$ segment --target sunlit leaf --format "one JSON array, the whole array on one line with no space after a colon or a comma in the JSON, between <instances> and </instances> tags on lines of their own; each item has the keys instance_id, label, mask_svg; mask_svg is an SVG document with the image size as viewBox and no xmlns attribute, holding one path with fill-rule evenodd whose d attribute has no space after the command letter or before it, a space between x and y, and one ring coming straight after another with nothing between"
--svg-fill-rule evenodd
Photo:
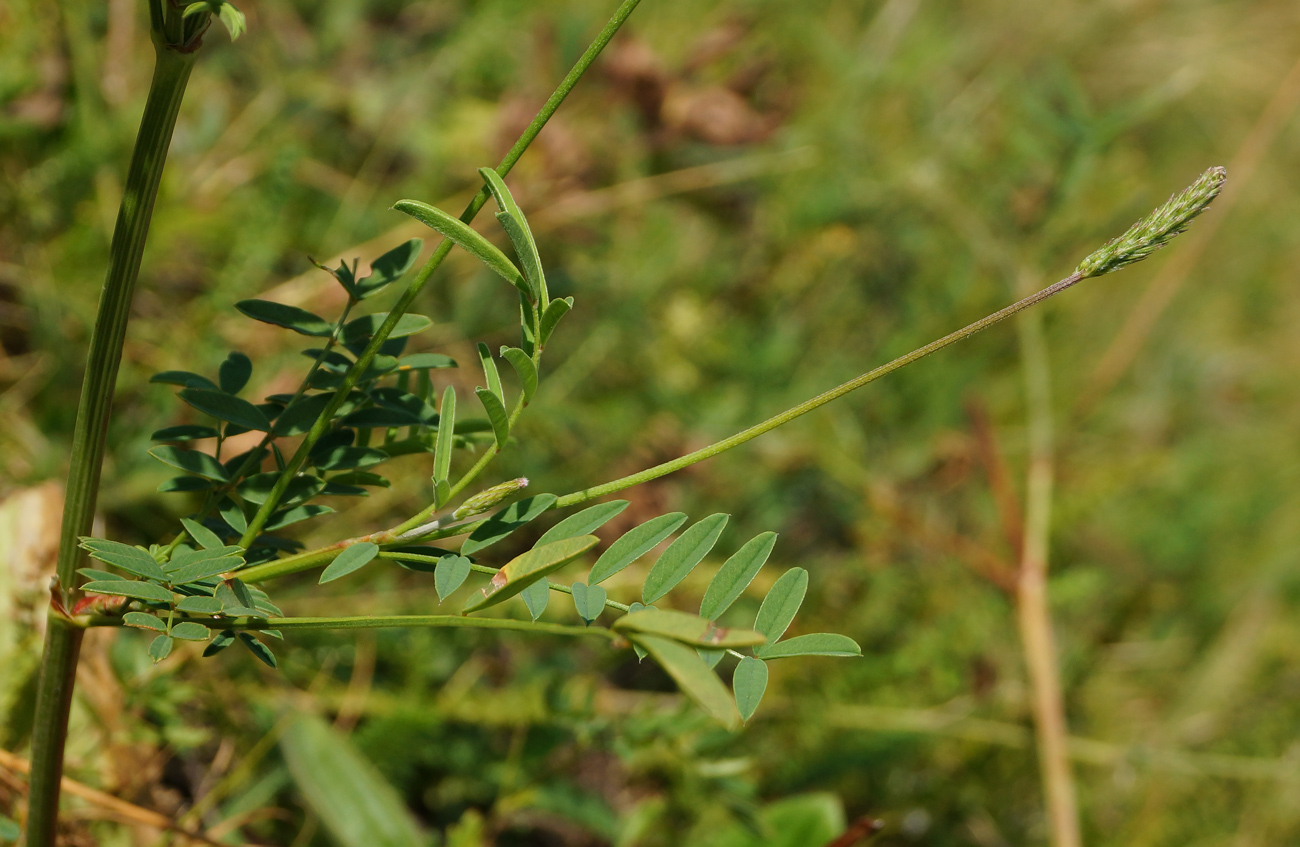
<instances>
[{"instance_id":1,"label":"sunlit leaf","mask_svg":"<svg viewBox=\"0 0 1300 847\"><path fill-rule=\"evenodd\" d=\"M172 628L171 634L174 638L193 641L207 641L211 636L211 631L204 625L194 622L183 622L175 624Z\"/></svg>"},{"instance_id":2,"label":"sunlit leaf","mask_svg":"<svg viewBox=\"0 0 1300 847\"><path fill-rule=\"evenodd\" d=\"M170 603L173 594L160 585L155 585L151 582L141 582L134 579L115 579L111 582L88 582L82 586L82 591L86 591L92 594L108 594L122 598L129 598L137 600L152 600L156 603Z\"/></svg>"},{"instance_id":3,"label":"sunlit leaf","mask_svg":"<svg viewBox=\"0 0 1300 847\"><path fill-rule=\"evenodd\" d=\"M739 715L731 695L716 675L692 648L672 639L641 633L628 635L633 644L640 646L672 677L681 690L709 714L729 729L737 727L739 721Z\"/></svg>"},{"instance_id":4,"label":"sunlit leaf","mask_svg":"<svg viewBox=\"0 0 1300 847\"><path fill-rule=\"evenodd\" d=\"M525 403L530 402L538 387L538 370L531 357L519 348L502 347L500 352L502 356L508 360L518 375L521 383L522 392Z\"/></svg>"},{"instance_id":5,"label":"sunlit leaf","mask_svg":"<svg viewBox=\"0 0 1300 847\"><path fill-rule=\"evenodd\" d=\"M448 597L462 585L471 571L471 561L465 556L452 554L443 556L439 559L434 571L435 581L435 587L440 602Z\"/></svg>"},{"instance_id":6,"label":"sunlit leaf","mask_svg":"<svg viewBox=\"0 0 1300 847\"><path fill-rule=\"evenodd\" d=\"M747 722L757 710L766 688L769 675L766 663L761 660L746 656L739 663L733 675L733 689L737 706L742 719Z\"/></svg>"},{"instance_id":7,"label":"sunlit leaf","mask_svg":"<svg viewBox=\"0 0 1300 847\"><path fill-rule=\"evenodd\" d=\"M487 344L479 342L476 347L481 366L484 372L487 387L504 405L504 395L498 369Z\"/></svg>"},{"instance_id":8,"label":"sunlit leaf","mask_svg":"<svg viewBox=\"0 0 1300 847\"><path fill-rule=\"evenodd\" d=\"M148 652L153 659L155 664L167 658L171 651L174 643L172 638L166 635L158 635L151 643Z\"/></svg>"},{"instance_id":9,"label":"sunlit leaf","mask_svg":"<svg viewBox=\"0 0 1300 847\"><path fill-rule=\"evenodd\" d=\"M484 407L491 425L498 450L503 450L506 446L509 434L509 417L499 397L489 389L481 388L476 388L476 394Z\"/></svg>"},{"instance_id":10,"label":"sunlit leaf","mask_svg":"<svg viewBox=\"0 0 1300 847\"><path fill-rule=\"evenodd\" d=\"M141 612L129 612L123 616L123 622L127 626L161 632L166 631L166 622L154 615Z\"/></svg>"},{"instance_id":11,"label":"sunlit leaf","mask_svg":"<svg viewBox=\"0 0 1300 847\"><path fill-rule=\"evenodd\" d=\"M346 547L324 570L319 579L319 584L324 584L348 575L366 565L376 557L379 551L379 547L371 542L359 542Z\"/></svg>"},{"instance_id":12,"label":"sunlit leaf","mask_svg":"<svg viewBox=\"0 0 1300 847\"><path fill-rule=\"evenodd\" d=\"M472 601L464 608L463 613L471 613L497 604L518 594L532 582L544 578L592 548L599 540L589 535L569 539L534 548L515 558L495 574L488 586L483 589L481 598Z\"/></svg>"},{"instance_id":13,"label":"sunlit leaf","mask_svg":"<svg viewBox=\"0 0 1300 847\"><path fill-rule=\"evenodd\" d=\"M801 656L857 657L862 655L861 647L852 639L843 635L831 633L814 633L794 637L765 646L760 655L765 660Z\"/></svg>"},{"instance_id":14,"label":"sunlit leaf","mask_svg":"<svg viewBox=\"0 0 1300 847\"><path fill-rule=\"evenodd\" d=\"M600 556L588 577L588 583L594 585L599 583L619 572L663 541L685 521L687 517L684 513L674 512L654 518L634 528L619 538Z\"/></svg>"},{"instance_id":15,"label":"sunlit leaf","mask_svg":"<svg viewBox=\"0 0 1300 847\"><path fill-rule=\"evenodd\" d=\"M532 583L523 590L520 594L534 621L538 620L545 610L549 602L550 588L548 580L543 578Z\"/></svg>"},{"instance_id":16,"label":"sunlit leaf","mask_svg":"<svg viewBox=\"0 0 1300 847\"><path fill-rule=\"evenodd\" d=\"M439 423L435 446L435 453L433 478L436 485L448 480L455 427L456 413L456 394L454 388L449 385L444 392L441 405ZM444 502L445 496L439 491L437 500L441 506Z\"/></svg>"},{"instance_id":17,"label":"sunlit leaf","mask_svg":"<svg viewBox=\"0 0 1300 847\"><path fill-rule=\"evenodd\" d=\"M614 630L625 633L644 633L672 639L699 647L722 649L756 646L765 643L761 633L746 629L718 627L710 621L688 613L671 610L644 608L618 618L612 626Z\"/></svg>"},{"instance_id":18,"label":"sunlit leaf","mask_svg":"<svg viewBox=\"0 0 1300 847\"><path fill-rule=\"evenodd\" d=\"M573 536L589 534L622 512L628 505L628 501L619 500L595 505L583 510L561 521L544 533L536 544L541 545Z\"/></svg>"},{"instance_id":19,"label":"sunlit leaf","mask_svg":"<svg viewBox=\"0 0 1300 847\"><path fill-rule=\"evenodd\" d=\"M554 494L543 493L519 500L496 512L477 528L461 546L462 555L470 555L500 541L521 527L534 520L550 508L557 499Z\"/></svg>"},{"instance_id":20,"label":"sunlit leaf","mask_svg":"<svg viewBox=\"0 0 1300 847\"><path fill-rule=\"evenodd\" d=\"M334 508L326 505L316 504L307 504L277 511L272 514L264 528L265 531L273 531L305 520L336 512ZM330 494L329 483L321 489L321 494Z\"/></svg>"},{"instance_id":21,"label":"sunlit leaf","mask_svg":"<svg viewBox=\"0 0 1300 847\"><path fill-rule=\"evenodd\" d=\"M182 517L182 523L190 537L206 549L218 548L224 546L219 536L198 522Z\"/></svg>"},{"instance_id":22,"label":"sunlit leaf","mask_svg":"<svg viewBox=\"0 0 1300 847\"><path fill-rule=\"evenodd\" d=\"M700 608L700 616L712 620L720 617L744 591L764 565L769 557L777 539L777 533L765 532L755 537L745 544L723 564L706 590Z\"/></svg>"},{"instance_id":23,"label":"sunlit leaf","mask_svg":"<svg viewBox=\"0 0 1300 847\"><path fill-rule=\"evenodd\" d=\"M604 610L607 594L606 590L599 586L590 586L580 581L572 584L571 589L573 602L578 615L589 624L595 621Z\"/></svg>"},{"instance_id":24,"label":"sunlit leaf","mask_svg":"<svg viewBox=\"0 0 1300 847\"><path fill-rule=\"evenodd\" d=\"M492 193L500 211L497 217L514 246L528 281L536 296L541 297L545 291L545 282L535 241L526 219L502 179L494 170L480 167L479 172Z\"/></svg>"},{"instance_id":25,"label":"sunlit leaf","mask_svg":"<svg viewBox=\"0 0 1300 847\"><path fill-rule=\"evenodd\" d=\"M573 307L573 297L567 297L562 299L552 300L547 307L541 318L539 330L539 344L544 348L550 337L560 320Z\"/></svg>"},{"instance_id":26,"label":"sunlit leaf","mask_svg":"<svg viewBox=\"0 0 1300 847\"><path fill-rule=\"evenodd\" d=\"M194 596L189 596L181 599L176 605L177 610L193 614L220 614L223 610L222 603L214 597Z\"/></svg>"},{"instance_id":27,"label":"sunlit leaf","mask_svg":"<svg viewBox=\"0 0 1300 847\"><path fill-rule=\"evenodd\" d=\"M529 287L521 272L509 260L504 254L484 237L457 218L435 207L414 200L401 200L393 206L394 209L416 218L475 256L492 270L524 293L531 294Z\"/></svg>"},{"instance_id":28,"label":"sunlit leaf","mask_svg":"<svg viewBox=\"0 0 1300 847\"><path fill-rule=\"evenodd\" d=\"M237 302L234 307L249 318L290 329L298 333L312 337L328 337L333 333L334 325L319 316L297 307L265 300L250 299Z\"/></svg>"},{"instance_id":29,"label":"sunlit leaf","mask_svg":"<svg viewBox=\"0 0 1300 847\"><path fill-rule=\"evenodd\" d=\"M653 603L666 594L691 572L715 545L729 518L726 514L718 513L704 518L682 533L664 552L649 573L643 588L642 601L647 604Z\"/></svg>"},{"instance_id":30,"label":"sunlit leaf","mask_svg":"<svg viewBox=\"0 0 1300 847\"><path fill-rule=\"evenodd\" d=\"M212 456L197 451L185 450L169 445L161 445L148 450L149 454L163 463L195 475L223 483L229 479L228 471Z\"/></svg>"},{"instance_id":31,"label":"sunlit leaf","mask_svg":"<svg viewBox=\"0 0 1300 847\"><path fill-rule=\"evenodd\" d=\"M755 629L767 638L767 646L756 649L755 654L761 657L779 640L795 617L807 591L808 577L807 571L798 567L789 570L775 582L764 599L757 616Z\"/></svg>"},{"instance_id":32,"label":"sunlit leaf","mask_svg":"<svg viewBox=\"0 0 1300 847\"><path fill-rule=\"evenodd\" d=\"M163 581L167 578L164 570L146 550L119 542L103 539L84 537L80 539L80 546L87 551L93 559L112 565L137 576Z\"/></svg>"}]
</instances>

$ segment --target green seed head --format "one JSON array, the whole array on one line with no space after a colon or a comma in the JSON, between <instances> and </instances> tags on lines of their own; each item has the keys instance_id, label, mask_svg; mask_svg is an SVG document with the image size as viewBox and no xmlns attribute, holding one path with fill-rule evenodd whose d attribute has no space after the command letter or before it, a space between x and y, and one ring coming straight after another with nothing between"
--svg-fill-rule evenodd
<instances>
[{"instance_id":1,"label":"green seed head","mask_svg":"<svg viewBox=\"0 0 1300 847\"><path fill-rule=\"evenodd\" d=\"M1222 167L1213 167L1204 172L1192 185L1170 198L1166 203L1132 226L1122 235L1086 257L1077 267L1076 273L1085 278L1103 275L1144 259L1186 230L1191 221L1208 208L1212 200L1217 197L1226 179L1226 170Z\"/></svg>"},{"instance_id":2,"label":"green seed head","mask_svg":"<svg viewBox=\"0 0 1300 847\"><path fill-rule=\"evenodd\" d=\"M485 512L514 493L527 487L529 483L528 478L520 478L504 482L480 492L467 499L462 505L453 512L453 518L459 520Z\"/></svg>"}]
</instances>

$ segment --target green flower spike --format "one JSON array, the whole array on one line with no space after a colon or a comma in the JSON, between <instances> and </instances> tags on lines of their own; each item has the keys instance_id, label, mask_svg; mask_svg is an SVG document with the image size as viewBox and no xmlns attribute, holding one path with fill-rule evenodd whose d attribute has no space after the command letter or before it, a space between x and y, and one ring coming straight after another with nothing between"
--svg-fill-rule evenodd
<instances>
[{"instance_id":1,"label":"green flower spike","mask_svg":"<svg viewBox=\"0 0 1300 847\"><path fill-rule=\"evenodd\" d=\"M512 494L527 487L529 483L528 478L519 478L504 482L484 490L467 499L453 514L453 519L459 520L485 512Z\"/></svg>"},{"instance_id":2,"label":"green flower spike","mask_svg":"<svg viewBox=\"0 0 1300 847\"><path fill-rule=\"evenodd\" d=\"M1214 198L1218 196L1227 176L1224 167L1212 167L1204 172L1194 183L1128 229L1122 236L1111 241L1085 258L1075 270L1082 278L1099 276L1143 260L1186 230L1191 221L1207 209Z\"/></svg>"}]
</instances>

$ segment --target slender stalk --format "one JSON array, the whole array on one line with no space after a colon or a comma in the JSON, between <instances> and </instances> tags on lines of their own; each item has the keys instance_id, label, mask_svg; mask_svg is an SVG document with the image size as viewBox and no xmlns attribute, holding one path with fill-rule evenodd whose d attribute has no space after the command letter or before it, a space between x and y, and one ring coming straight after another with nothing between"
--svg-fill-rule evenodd
<instances>
[{"instance_id":1,"label":"slender stalk","mask_svg":"<svg viewBox=\"0 0 1300 847\"><path fill-rule=\"evenodd\" d=\"M559 498L552 508L563 508L625 489L671 473L729 450L947 346L977 333L1072 286L1084 277L1074 274L1005 308L811 399L743 431L692 453L635 474ZM413 519L392 530L361 537L252 567L238 573L246 582L261 581L310 569L327 563L346 547L360 541L371 541L380 545L396 543L403 528L413 523ZM434 529L428 535L399 539L407 543L472 532L477 523ZM485 459L481 458L475 468L485 464Z\"/></svg>"},{"instance_id":2,"label":"slender stalk","mask_svg":"<svg viewBox=\"0 0 1300 847\"><path fill-rule=\"evenodd\" d=\"M506 630L569 636L593 636L612 641L618 639L618 635L602 627L577 626L499 618L470 617L458 615L396 615L390 616L300 617L244 618L229 622L223 621L220 626L228 629L253 631L268 630L409 628L415 627L436 628L472 628ZM92 616L86 621L89 627L122 626L122 618L115 616ZM213 622L211 618L185 618L210 626Z\"/></svg>"},{"instance_id":3,"label":"slender stalk","mask_svg":"<svg viewBox=\"0 0 1300 847\"><path fill-rule=\"evenodd\" d=\"M78 538L91 532L105 445L106 433L129 313L156 195L177 116L196 55L169 47L155 30L156 63L150 89L132 157L110 250L110 261L93 331L74 434L57 564L57 592L75 591L79 558ZM49 847L55 840L63 752L82 630L68 626L65 617L51 613L37 693L26 843L31 847Z\"/></svg>"},{"instance_id":4,"label":"slender stalk","mask_svg":"<svg viewBox=\"0 0 1300 847\"><path fill-rule=\"evenodd\" d=\"M598 498L672 473L736 447L893 372L952 344L965 339L1072 286L1084 278L1081 274L1075 273L982 319L857 377L738 433L701 449L637 473L600 485L560 497L553 507L562 508Z\"/></svg>"},{"instance_id":5,"label":"slender stalk","mask_svg":"<svg viewBox=\"0 0 1300 847\"><path fill-rule=\"evenodd\" d=\"M262 530L293 478L302 468L312 447L328 430L333 417L403 315L407 312L424 286L452 249L454 243L444 239L390 311L387 317L350 370L330 401L304 439L239 541L240 546L247 548ZM637 6L641 0L625 0L552 94L532 121L495 169L503 177L512 169L580 79ZM460 218L465 223L471 222L491 195L485 185L467 205Z\"/></svg>"},{"instance_id":6,"label":"slender stalk","mask_svg":"<svg viewBox=\"0 0 1300 847\"><path fill-rule=\"evenodd\" d=\"M1054 477L1054 455L1050 368L1040 315L1029 312L1018 321L1028 410L1029 464L1026 489L1027 497L1020 563L1016 587L1017 617L1024 655L1031 685L1035 734L1053 847L1081 847L1082 843L1075 788L1069 760L1069 741L1061 679L1047 593L1047 580Z\"/></svg>"}]
</instances>

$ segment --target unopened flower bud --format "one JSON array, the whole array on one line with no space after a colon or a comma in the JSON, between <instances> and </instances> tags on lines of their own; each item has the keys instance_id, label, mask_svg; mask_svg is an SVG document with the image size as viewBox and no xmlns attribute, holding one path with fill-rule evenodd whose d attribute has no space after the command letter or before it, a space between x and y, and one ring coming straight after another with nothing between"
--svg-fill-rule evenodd
<instances>
[{"instance_id":1,"label":"unopened flower bud","mask_svg":"<svg viewBox=\"0 0 1300 847\"><path fill-rule=\"evenodd\" d=\"M504 500L511 495L527 487L529 483L528 478L520 478L507 481L482 491L472 496L453 512L453 519L459 520L483 513Z\"/></svg>"}]
</instances>

